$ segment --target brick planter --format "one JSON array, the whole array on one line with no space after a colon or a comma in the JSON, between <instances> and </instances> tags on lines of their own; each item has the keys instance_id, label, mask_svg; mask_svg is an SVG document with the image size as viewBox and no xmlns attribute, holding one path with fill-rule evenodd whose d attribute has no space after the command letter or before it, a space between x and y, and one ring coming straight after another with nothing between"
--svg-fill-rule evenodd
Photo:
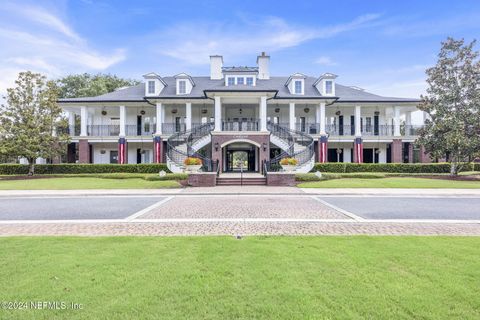
<instances>
[{"instance_id":1,"label":"brick planter","mask_svg":"<svg viewBox=\"0 0 480 320\"><path fill-rule=\"evenodd\" d=\"M196 187L212 187L216 186L216 181L217 177L215 172L199 172L197 173L191 173L189 174L187 182L189 186Z\"/></svg>"},{"instance_id":2,"label":"brick planter","mask_svg":"<svg viewBox=\"0 0 480 320\"><path fill-rule=\"evenodd\" d=\"M295 180L295 173L287 172L268 172L267 175L267 185L270 186L294 186L296 185Z\"/></svg>"}]
</instances>

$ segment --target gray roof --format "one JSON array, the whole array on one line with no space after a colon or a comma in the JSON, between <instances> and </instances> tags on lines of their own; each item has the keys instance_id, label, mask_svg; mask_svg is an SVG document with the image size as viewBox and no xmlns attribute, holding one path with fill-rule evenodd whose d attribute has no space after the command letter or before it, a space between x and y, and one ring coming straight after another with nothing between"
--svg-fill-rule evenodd
<instances>
[{"instance_id":1,"label":"gray roof","mask_svg":"<svg viewBox=\"0 0 480 320\"><path fill-rule=\"evenodd\" d=\"M222 67L222 71L225 72L251 72L255 73L258 72L258 67L246 67L248 66L243 67L239 66L240 67Z\"/></svg>"},{"instance_id":2,"label":"gray roof","mask_svg":"<svg viewBox=\"0 0 480 320\"><path fill-rule=\"evenodd\" d=\"M207 76L201 76L199 77L192 77L195 83L190 94L180 96L176 94L176 82L175 77L162 77L167 85L158 97L161 98L205 98L205 92L229 92L233 91L264 92L266 91L275 92L277 99L317 99L323 97L313 85L317 78L313 77L305 77L305 91L304 95L299 95L291 94L285 84L289 77L280 77L274 76L267 80L263 80L257 79L256 86L238 85L225 86L225 82L223 79L217 80L212 80ZM59 99L60 102L113 102L117 101L128 102L145 101L145 83L129 87L95 97L88 97ZM420 99L385 97L377 95L358 89L336 83L335 88L336 97L338 102L418 102Z\"/></svg>"}]
</instances>

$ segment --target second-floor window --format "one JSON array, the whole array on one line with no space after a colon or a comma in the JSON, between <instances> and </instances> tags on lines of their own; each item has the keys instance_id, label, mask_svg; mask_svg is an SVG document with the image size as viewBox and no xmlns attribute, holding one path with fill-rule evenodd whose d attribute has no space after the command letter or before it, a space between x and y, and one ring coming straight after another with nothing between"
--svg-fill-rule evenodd
<instances>
[{"instance_id":1,"label":"second-floor window","mask_svg":"<svg viewBox=\"0 0 480 320\"><path fill-rule=\"evenodd\" d=\"M180 82L179 80L179 94L186 94L186 82L185 80L181 80Z\"/></svg>"},{"instance_id":2,"label":"second-floor window","mask_svg":"<svg viewBox=\"0 0 480 320\"><path fill-rule=\"evenodd\" d=\"M155 92L155 81L151 80L152 81L148 81L148 93L150 94L154 94Z\"/></svg>"},{"instance_id":3,"label":"second-floor window","mask_svg":"<svg viewBox=\"0 0 480 320\"><path fill-rule=\"evenodd\" d=\"M247 77L246 80L246 84L249 86L253 86L253 77Z\"/></svg>"},{"instance_id":4,"label":"second-floor window","mask_svg":"<svg viewBox=\"0 0 480 320\"><path fill-rule=\"evenodd\" d=\"M294 82L294 90L295 94L301 94L302 92L302 81L297 80L297 81Z\"/></svg>"},{"instance_id":5,"label":"second-floor window","mask_svg":"<svg viewBox=\"0 0 480 320\"><path fill-rule=\"evenodd\" d=\"M243 85L244 83L244 78L242 77L238 77L237 80L237 84L239 85Z\"/></svg>"},{"instance_id":6,"label":"second-floor window","mask_svg":"<svg viewBox=\"0 0 480 320\"><path fill-rule=\"evenodd\" d=\"M235 78L233 77L228 77L228 81L227 79L228 82L227 82L229 86L231 85L235 85Z\"/></svg>"},{"instance_id":7,"label":"second-floor window","mask_svg":"<svg viewBox=\"0 0 480 320\"><path fill-rule=\"evenodd\" d=\"M333 82L331 81L326 81L325 84L325 90L326 94L332 94L333 92Z\"/></svg>"}]
</instances>

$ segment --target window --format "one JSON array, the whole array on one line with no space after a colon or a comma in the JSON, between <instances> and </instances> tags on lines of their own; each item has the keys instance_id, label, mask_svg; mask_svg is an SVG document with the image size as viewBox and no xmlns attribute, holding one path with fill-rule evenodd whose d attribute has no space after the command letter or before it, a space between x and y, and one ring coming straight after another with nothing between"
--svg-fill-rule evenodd
<instances>
[{"instance_id":1,"label":"window","mask_svg":"<svg viewBox=\"0 0 480 320\"><path fill-rule=\"evenodd\" d=\"M228 86L233 85L235 85L235 78L233 77L228 77L228 78L227 82Z\"/></svg>"},{"instance_id":2,"label":"window","mask_svg":"<svg viewBox=\"0 0 480 320\"><path fill-rule=\"evenodd\" d=\"M328 94L332 94L333 92L333 82L331 81L326 81L325 84L325 93Z\"/></svg>"},{"instance_id":3,"label":"window","mask_svg":"<svg viewBox=\"0 0 480 320\"><path fill-rule=\"evenodd\" d=\"M302 81L298 80L294 82L295 90L294 89L295 94L301 94L302 92Z\"/></svg>"},{"instance_id":4,"label":"window","mask_svg":"<svg viewBox=\"0 0 480 320\"><path fill-rule=\"evenodd\" d=\"M244 83L244 78L242 77L237 77L237 84L239 85L243 85Z\"/></svg>"},{"instance_id":5,"label":"window","mask_svg":"<svg viewBox=\"0 0 480 320\"><path fill-rule=\"evenodd\" d=\"M253 86L253 77L247 77L246 80L246 84L249 86Z\"/></svg>"},{"instance_id":6,"label":"window","mask_svg":"<svg viewBox=\"0 0 480 320\"><path fill-rule=\"evenodd\" d=\"M150 94L154 94L155 92L155 81L151 80L152 81L148 81L148 93Z\"/></svg>"},{"instance_id":7,"label":"window","mask_svg":"<svg viewBox=\"0 0 480 320\"><path fill-rule=\"evenodd\" d=\"M366 132L370 132L368 133L372 132L372 119L371 117L367 117L365 118L366 122Z\"/></svg>"},{"instance_id":8,"label":"window","mask_svg":"<svg viewBox=\"0 0 480 320\"><path fill-rule=\"evenodd\" d=\"M186 94L186 82L185 80L181 80L180 82L179 80L179 94Z\"/></svg>"}]
</instances>

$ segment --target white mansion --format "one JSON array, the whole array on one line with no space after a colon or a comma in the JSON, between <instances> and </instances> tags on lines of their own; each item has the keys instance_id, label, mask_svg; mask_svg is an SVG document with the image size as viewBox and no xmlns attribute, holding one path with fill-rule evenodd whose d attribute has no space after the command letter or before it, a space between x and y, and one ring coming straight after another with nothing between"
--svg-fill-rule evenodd
<instances>
[{"instance_id":1,"label":"white mansion","mask_svg":"<svg viewBox=\"0 0 480 320\"><path fill-rule=\"evenodd\" d=\"M69 131L73 139L68 149L68 162L93 163L141 163L166 162L173 172L181 172L186 156L202 157L205 171L235 171L238 154L242 152L246 171L259 172L277 166L280 158L293 157L299 161L298 171L308 172L315 162L363 162L376 163L399 162L426 162L428 157L414 147L418 126L411 125L411 113L417 111L418 99L384 97L366 92L362 88L340 85L335 74L326 73L318 77L311 77L298 72L289 76L271 76L269 71L270 57L262 53L257 59L257 67L223 67L223 56L211 56L210 75L196 77L183 73L167 77L152 72L144 75L144 83L95 97L62 99L58 101L69 117Z\"/></svg>"}]
</instances>

